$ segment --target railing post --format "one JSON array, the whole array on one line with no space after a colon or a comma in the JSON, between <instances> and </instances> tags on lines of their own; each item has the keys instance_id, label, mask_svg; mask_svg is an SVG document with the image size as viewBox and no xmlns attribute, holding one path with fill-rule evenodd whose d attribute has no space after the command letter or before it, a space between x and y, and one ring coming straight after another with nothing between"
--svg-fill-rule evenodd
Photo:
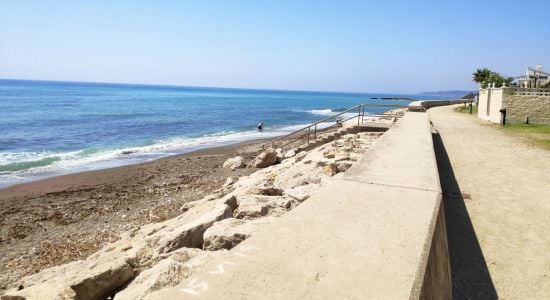
<instances>
[{"instance_id":1,"label":"railing post","mask_svg":"<svg viewBox=\"0 0 550 300\"><path fill-rule=\"evenodd\" d=\"M317 128L317 124L315 124L314 131L314 140L318 139L316 137Z\"/></svg>"},{"instance_id":2,"label":"railing post","mask_svg":"<svg viewBox=\"0 0 550 300\"><path fill-rule=\"evenodd\" d=\"M364 104L363 106L362 104L362 110L361 123L364 123L365 107Z\"/></svg>"},{"instance_id":3,"label":"railing post","mask_svg":"<svg viewBox=\"0 0 550 300\"><path fill-rule=\"evenodd\" d=\"M311 127L312 126L308 127L307 142L308 146L310 143L310 139Z\"/></svg>"},{"instance_id":4,"label":"railing post","mask_svg":"<svg viewBox=\"0 0 550 300\"><path fill-rule=\"evenodd\" d=\"M361 106L359 106L358 109L358 113L357 120L358 118L357 125L361 124L360 123L361 113Z\"/></svg>"}]
</instances>

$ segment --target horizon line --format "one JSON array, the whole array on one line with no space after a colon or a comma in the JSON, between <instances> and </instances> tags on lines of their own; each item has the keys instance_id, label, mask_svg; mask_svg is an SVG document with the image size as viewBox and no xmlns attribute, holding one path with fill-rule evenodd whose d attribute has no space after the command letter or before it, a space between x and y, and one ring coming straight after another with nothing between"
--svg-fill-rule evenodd
<instances>
[{"instance_id":1,"label":"horizon line","mask_svg":"<svg viewBox=\"0 0 550 300\"><path fill-rule=\"evenodd\" d=\"M52 82L78 83L83 84L95 84L118 85L135 85L157 87L193 88L217 89L238 90L265 91L286 92L318 93L348 94L367 94L390 95L402 96L413 95L420 95L425 93L442 92L440 91L430 91L411 93L392 93L370 92L344 91L311 90L278 89L262 88L238 87L203 86L180 85L168 84L139 83L110 82L90 81L55 80L45 79L33 79L11 78L0 78L0 80L25 81ZM457 90L448 90L452 92ZM465 91L469 93L473 91Z\"/></svg>"}]
</instances>

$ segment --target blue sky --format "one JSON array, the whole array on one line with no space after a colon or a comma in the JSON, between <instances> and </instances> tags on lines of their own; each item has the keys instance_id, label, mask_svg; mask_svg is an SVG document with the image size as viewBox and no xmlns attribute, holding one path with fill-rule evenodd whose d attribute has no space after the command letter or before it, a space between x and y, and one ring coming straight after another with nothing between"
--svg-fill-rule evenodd
<instances>
[{"instance_id":1,"label":"blue sky","mask_svg":"<svg viewBox=\"0 0 550 300\"><path fill-rule=\"evenodd\" d=\"M488 67L506 75L521 75L527 66L540 63L550 70L550 1L527 2L509 1L200 1L0 1L0 78L136 83L304 90L404 93L452 89L475 89L476 85L471 82L471 74L477 67Z\"/></svg>"}]
</instances>

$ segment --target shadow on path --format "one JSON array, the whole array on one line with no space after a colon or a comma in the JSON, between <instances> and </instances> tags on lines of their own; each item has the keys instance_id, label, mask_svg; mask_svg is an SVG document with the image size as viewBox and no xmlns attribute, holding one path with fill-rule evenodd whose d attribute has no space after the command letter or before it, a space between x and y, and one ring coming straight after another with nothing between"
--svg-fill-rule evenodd
<instances>
[{"instance_id":1,"label":"shadow on path","mask_svg":"<svg viewBox=\"0 0 550 300\"><path fill-rule=\"evenodd\" d=\"M464 198L469 198L469 195L463 195L457 182L448 156L440 136L437 133L433 135L434 149L436 154L437 162L443 195L451 269L453 292L453 299L498 299L497 293L494 286L475 232L465 205Z\"/></svg>"}]
</instances>

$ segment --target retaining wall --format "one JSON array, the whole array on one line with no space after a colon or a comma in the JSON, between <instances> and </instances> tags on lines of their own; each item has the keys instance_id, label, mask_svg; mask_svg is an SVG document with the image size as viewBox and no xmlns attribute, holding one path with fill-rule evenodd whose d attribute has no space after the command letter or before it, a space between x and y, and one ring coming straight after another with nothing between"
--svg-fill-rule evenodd
<instances>
[{"instance_id":1,"label":"retaining wall","mask_svg":"<svg viewBox=\"0 0 550 300\"><path fill-rule=\"evenodd\" d=\"M513 94L505 98L506 118L507 122L514 123L523 123L528 116L530 123L543 124L550 124L550 95L527 95Z\"/></svg>"},{"instance_id":2,"label":"retaining wall","mask_svg":"<svg viewBox=\"0 0 550 300\"><path fill-rule=\"evenodd\" d=\"M506 109L506 123L523 123L528 116L530 123L546 124L550 124L550 89L524 89L505 87L503 88L492 88L480 89L479 95L478 116L480 118L495 123L499 123L501 116L500 109Z\"/></svg>"},{"instance_id":3,"label":"retaining wall","mask_svg":"<svg viewBox=\"0 0 550 300\"><path fill-rule=\"evenodd\" d=\"M437 100L415 101L410 103L408 109L409 111L420 112L426 111L428 109L432 107L443 106L455 104L468 103L472 102L472 100L468 99L459 99L455 100Z\"/></svg>"}]
</instances>

